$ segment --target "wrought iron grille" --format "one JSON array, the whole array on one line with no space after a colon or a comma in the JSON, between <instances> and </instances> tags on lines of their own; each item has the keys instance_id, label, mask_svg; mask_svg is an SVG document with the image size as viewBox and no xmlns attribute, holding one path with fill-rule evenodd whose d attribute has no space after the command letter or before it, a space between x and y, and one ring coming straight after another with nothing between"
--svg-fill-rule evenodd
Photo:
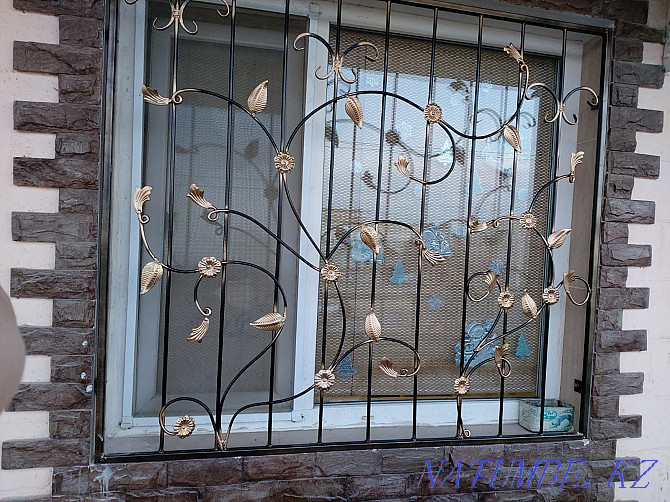
<instances>
[{"instance_id":1,"label":"wrought iron grille","mask_svg":"<svg viewBox=\"0 0 670 502\"><path fill-rule=\"evenodd\" d=\"M509 396L538 396L541 417L546 407L549 312L562 296L573 305L590 307L594 236L591 228L590 263L577 263L578 272L555 269L553 254L566 242L571 229L554 228L557 184L578 181L585 152L559 152L562 129L576 126L578 115L569 116L570 104L604 119L600 99L604 86L607 32L602 29L501 16L420 2L376 0L369 3L385 12L382 31L363 30L343 24L343 0L337 0L328 38L309 30L297 34L289 0L284 2L282 82L268 82L259 59L257 75L236 66L236 30L241 12L236 1L219 0L218 10L204 9L200 15L218 15L227 22L228 53L211 52L217 65L227 64L227 79L211 78L212 88L181 85L188 80L188 39L200 29L188 14L199 8L189 0L168 0L166 15L153 21L153 29L171 31L170 89L158 90L148 81L141 90L148 107L167 109L165 182L164 221L161 252L155 251L150 231L151 186L138 187L132 199L147 260L141 271L140 296L160 284L160 433L157 452L142 455L184 455L166 443L167 436L189 437L197 426L191 415L169 418L171 408L186 403L200 409L213 434L211 447L188 451L204 454L370 445L409 445L421 442L550 436L540 419L538 433L505 433L503 410ZM286 267L319 277L317 330L310 334L317 348L313 382L294 392L278 391L278 342L288 326L298 332L294 294L286 293ZM224 109L217 179L192 179L187 194L175 193L176 180L191 175L178 166L180 121L209 107ZM190 347L174 349L170 331L188 321L187 309L200 317L183 335L189 346L207 340L215 348L201 364L216 367L214 402L192 395L169 396L180 387L171 381L171 368ZM323 202L320 236L309 229L294 180L310 171L300 145L305 124L319 116L325 117ZM289 122L289 59L307 51L326 50L327 65L316 69L315 78L325 83L328 99L302 111L294 126ZM251 129L260 136L241 153L269 169L264 203L274 227L240 203L254 198L238 196L233 180L236 138ZM574 33L597 37L603 56L598 90L582 85L565 90L567 41ZM180 216L198 220L198 231L220 236L221 252L187 264L173 254L175 240L190 242L174 220L176 197L190 198L191 208ZM295 399L313 395L318 416L308 440L278 441L272 418L278 410L290 410ZM329 440L326 416L330 402L358 399L365 403L361 440ZM476 435L465 426L464 407L469 397L494 397L498 400L497 432ZM393 399L411 403L410 427L374 435L373 402ZM420 400L430 398L456 409L456 425L433 426L438 431L423 437L417 415ZM235 425L241 414L260 411L265 416L264 446L235 445ZM560 51L551 57L526 50L527 33L541 29L558 30ZM430 36L409 36L393 30L395 9L420 11ZM232 388L249 375L268 384L267 397L229 404ZM473 43L447 41L439 37L439 25L450 18L467 19L475 34ZM262 252L239 257L234 226L252 228L263 236ZM260 351L226 327L229 317L242 315L264 337ZM233 299L240 287L269 300L267 315L241 310ZM499 48L485 44L484 33L487 21L504 24L516 39ZM479 187L483 149L499 163L488 192ZM525 179L527 195L521 198L521 153L531 145L533 177ZM535 358L511 357L512 345L522 333L530 338ZM258 84L240 97L233 76L244 71ZM240 361L234 372L223 363L233 340ZM498 110L483 94L492 88L502 89ZM273 108L278 121L263 119L267 107ZM588 353L585 349L582 379L588 378ZM415 83L400 80L400 75L422 75ZM402 291L387 291L389 283L407 285ZM522 371L516 381L512 376L514 359ZM599 166L599 146L588 165ZM409 140L408 127L416 130L419 140ZM528 102L535 103L534 114L521 108ZM223 197L209 197L211 183ZM580 403L583 418L587 391ZM187 257L199 252L195 242ZM524 140L524 134L535 135L532 143ZM286 236L300 237L301 247ZM191 302L182 298L190 288Z\"/></svg>"}]
</instances>

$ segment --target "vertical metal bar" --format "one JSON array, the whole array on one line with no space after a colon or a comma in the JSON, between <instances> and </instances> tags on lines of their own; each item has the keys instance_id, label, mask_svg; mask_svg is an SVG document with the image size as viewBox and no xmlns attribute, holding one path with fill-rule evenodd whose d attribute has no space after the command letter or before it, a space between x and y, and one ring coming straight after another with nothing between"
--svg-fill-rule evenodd
<instances>
[{"instance_id":1,"label":"vertical metal bar","mask_svg":"<svg viewBox=\"0 0 670 502\"><path fill-rule=\"evenodd\" d=\"M386 96L382 94L382 104L381 108L378 161L376 201L375 210L375 220L380 219L381 194L381 187L382 183L381 179L383 172L384 130L386 118ZM384 54L383 84L382 87L384 94L388 90L388 78L390 33L391 0L387 0L386 5L385 37ZM368 373L367 378L366 411L366 441L370 441L371 425L372 378L372 361L373 353L372 346L370 344L368 354ZM371 309L374 308L376 293L377 257L376 253L373 253L373 261L371 279L371 294L370 303ZM378 229L378 224L375 224L375 229Z\"/></svg>"},{"instance_id":2,"label":"vertical metal bar","mask_svg":"<svg viewBox=\"0 0 670 502\"><path fill-rule=\"evenodd\" d=\"M459 364L461 374L465 364L465 337L467 317L467 301L466 286L469 275L469 259L471 235L469 231L466 234L466 239L464 257L464 273L463 286L462 309L461 342L460 362ZM472 137L476 136L479 94L479 84L481 72L482 41L483 27L483 15L479 14L479 18L475 86L472 123ZM473 194L472 187L475 165L476 139L471 140L471 152L468 188L468 200L466 224L470 221L472 214ZM458 422L460 423L462 419L462 414L459 406L458 413Z\"/></svg>"},{"instance_id":3,"label":"vertical metal bar","mask_svg":"<svg viewBox=\"0 0 670 502\"><path fill-rule=\"evenodd\" d=\"M229 213L224 211L222 254L223 264L221 274L221 295L219 319L217 373L216 412L215 418L217 430L221 430L221 418L223 407L221 401L223 366L224 334L227 275L227 267L225 263L228 259L228 241L230 228ZM233 107L229 101L227 111L226 167L225 165L226 187L224 202L225 209L229 209L232 192L231 186L232 174L232 153ZM234 56L236 16L236 0L232 0L230 9L231 23L230 33L228 95L232 100L234 92Z\"/></svg>"},{"instance_id":4,"label":"vertical metal bar","mask_svg":"<svg viewBox=\"0 0 670 502\"><path fill-rule=\"evenodd\" d=\"M542 360L541 364L542 380L540 399L540 422L538 436L544 433L543 421L545 407L546 395L547 367L549 328L549 319L550 309L545 308L541 326L541 332L543 340L542 349ZM561 134L562 119L559 117L554 128L554 139L552 147L553 153L552 157L553 161L550 179L555 177L558 168L560 157L560 150L559 146ZM567 29L563 29L561 60L560 61L560 73L558 77L557 88L557 96L563 100L566 58L567 37L568 33ZM555 192L556 184L552 184L549 190L548 203L547 232L551 232L555 214ZM544 268L545 272L544 283L545 287L552 279L549 275L550 262L548 254L550 252L546 250Z\"/></svg>"},{"instance_id":5,"label":"vertical metal bar","mask_svg":"<svg viewBox=\"0 0 670 502\"><path fill-rule=\"evenodd\" d=\"M105 429L104 425L106 392L106 367L107 311L108 299L107 288L109 269L109 255L110 245L109 241L111 190L111 169L105 168L112 165L113 139L113 109L115 85L116 43L118 8L118 2L106 2L103 32L103 63L102 82L105 82L101 95L101 143L100 147L102 163L99 184L98 220L99 236L99 250L96 259L100 280L96 283L96 340L94 374L93 378L95 397L93 402L94 412L94 447L91 452L90 460L94 462L99 461L104 453Z\"/></svg>"},{"instance_id":6,"label":"vertical metal bar","mask_svg":"<svg viewBox=\"0 0 670 502\"><path fill-rule=\"evenodd\" d=\"M283 65L282 88L281 120L280 145L284 150L284 141L286 130L286 119L288 67L289 39L290 0L285 0L284 28ZM276 368L276 344L271 347L270 355L269 386L268 429L267 446L269 447L272 443L272 435L273 405L271 404L274 399L274 384ZM278 174L278 181L279 185L278 190L279 195L277 201L277 232L278 239L282 238L283 185L285 181L283 174ZM279 281L282 248L279 240L276 242L275 257L275 278ZM278 305L278 299L279 291L276 282L274 288L273 307L273 311L277 313Z\"/></svg>"},{"instance_id":7,"label":"vertical metal bar","mask_svg":"<svg viewBox=\"0 0 670 502\"><path fill-rule=\"evenodd\" d=\"M174 222L174 188L176 136L176 104L171 102L168 122L169 134L168 158L167 195L167 206L165 226L165 259L168 264L172 264L172 246ZM167 401L168 355L171 298L171 285L172 275L170 271L166 271L165 288L165 302L163 332L163 363L161 381L161 406L165 405ZM178 49L179 23L173 22L173 44L171 86L172 95L177 91ZM159 451L164 451L165 435L161 429L159 441Z\"/></svg>"},{"instance_id":8,"label":"vertical metal bar","mask_svg":"<svg viewBox=\"0 0 670 502\"><path fill-rule=\"evenodd\" d=\"M435 63L436 55L437 36L438 16L439 12L437 8L433 8L433 17L430 67L429 74L428 103L432 103L434 98ZM417 259L417 279L415 307L414 348L418 351L420 330L421 291L422 281L422 257L419 251ZM413 376L412 421L412 440L416 440L417 430L418 396L418 375ZM424 155L423 162L423 172L422 179L426 180L428 176L429 159L429 155L431 143L431 124L426 121L425 130ZM423 234L425 222L426 204L427 186L423 183L422 190L420 213L419 231L422 236Z\"/></svg>"},{"instance_id":9,"label":"vertical metal bar","mask_svg":"<svg viewBox=\"0 0 670 502\"><path fill-rule=\"evenodd\" d=\"M332 106L331 126L329 175L328 202L326 232L326 257L330 254L331 235L332 225L332 209L334 177L335 145L337 112L337 102L334 102ZM321 368L325 368L326 358L328 289L327 284L324 284L322 327ZM341 32L342 0L338 0L337 7L336 36L336 43L335 54L339 57L340 50ZM319 413L317 439L317 444L322 444L323 426L323 414L324 410L323 391L319 392ZM333 84L333 98L336 98L338 93L338 76L335 72Z\"/></svg>"},{"instance_id":10,"label":"vertical metal bar","mask_svg":"<svg viewBox=\"0 0 670 502\"><path fill-rule=\"evenodd\" d=\"M517 177L518 157L518 152L513 149L513 162L511 191L509 209L509 214L513 216L515 208L515 197ZM505 277L505 289L509 288L509 280L511 263L513 220L508 220L508 232ZM505 379L501 374L500 379L499 408L498 423L498 436L502 438L503 432L503 419L504 405ZM501 345L505 343L508 326L508 312L504 310L503 317L503 337L501 341ZM521 24L520 45L520 52L523 58L525 43L525 35L526 23ZM517 104L522 96L522 91L523 79L521 70L519 70L519 75L517 93ZM521 113L516 114L515 125L517 130L519 129L520 117Z\"/></svg>"},{"instance_id":11,"label":"vertical metal bar","mask_svg":"<svg viewBox=\"0 0 670 502\"><path fill-rule=\"evenodd\" d=\"M599 198L602 188L604 173L604 159L602 159L607 123L606 117L608 100L608 92L607 77L610 73L611 29L602 37L600 87L599 91L600 107L598 121L598 136L595 155L597 174L594 178L591 238L589 265L589 278L594 286L593 290L598 291L598 260L601 209ZM593 338L592 334L595 330L595 312L593 297L586 305L586 316L582 373L583 387L580 406L579 431L588 436L588 429L590 409Z\"/></svg>"}]
</instances>

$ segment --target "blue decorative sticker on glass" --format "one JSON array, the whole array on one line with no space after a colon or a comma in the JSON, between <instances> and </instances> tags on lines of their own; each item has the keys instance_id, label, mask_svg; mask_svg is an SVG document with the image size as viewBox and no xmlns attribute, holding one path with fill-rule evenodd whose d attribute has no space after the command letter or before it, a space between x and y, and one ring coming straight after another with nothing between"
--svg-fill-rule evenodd
<instances>
[{"instance_id":1,"label":"blue decorative sticker on glass","mask_svg":"<svg viewBox=\"0 0 670 502\"><path fill-rule=\"evenodd\" d=\"M443 304L443 300L442 300L441 296L436 294L437 295L432 295L427 301L428 306L430 310L435 311L439 311Z\"/></svg>"},{"instance_id":2,"label":"blue decorative sticker on glass","mask_svg":"<svg viewBox=\"0 0 670 502\"><path fill-rule=\"evenodd\" d=\"M441 151L436 160L447 167L450 167L453 161L453 156L454 154L452 150L453 146L451 141L448 139L446 139Z\"/></svg>"},{"instance_id":3,"label":"blue decorative sticker on glass","mask_svg":"<svg viewBox=\"0 0 670 502\"><path fill-rule=\"evenodd\" d=\"M530 202L530 197L529 190L525 188L523 188L516 191L516 196L515 198L517 203L523 203Z\"/></svg>"},{"instance_id":4,"label":"blue decorative sticker on glass","mask_svg":"<svg viewBox=\"0 0 670 502\"><path fill-rule=\"evenodd\" d=\"M451 234L458 237L465 237L467 234L468 229L467 225L461 222L453 221L451 225Z\"/></svg>"},{"instance_id":5,"label":"blue decorative sticker on glass","mask_svg":"<svg viewBox=\"0 0 670 502\"><path fill-rule=\"evenodd\" d=\"M405 121L403 121L398 124L396 128L399 135L402 140L406 142L413 137L413 126Z\"/></svg>"},{"instance_id":6,"label":"blue decorative sticker on glass","mask_svg":"<svg viewBox=\"0 0 670 502\"><path fill-rule=\"evenodd\" d=\"M492 259L488 266L488 270L492 271L494 273L499 276L502 276L505 271L505 264L501 259L497 258L493 259Z\"/></svg>"},{"instance_id":7,"label":"blue decorative sticker on glass","mask_svg":"<svg viewBox=\"0 0 670 502\"><path fill-rule=\"evenodd\" d=\"M480 178L477 170L475 169L473 173L473 183L472 190L473 196L477 196L482 195L484 191L482 187ZM465 184L464 192L467 196L469 189L469 184L467 181Z\"/></svg>"},{"instance_id":8,"label":"blue decorative sticker on glass","mask_svg":"<svg viewBox=\"0 0 670 502\"><path fill-rule=\"evenodd\" d=\"M405 273L405 269L403 264L401 260L397 260L394 266L393 276L389 280L393 283L399 285L406 283L408 279Z\"/></svg>"},{"instance_id":9,"label":"blue decorative sticker on glass","mask_svg":"<svg viewBox=\"0 0 670 502\"><path fill-rule=\"evenodd\" d=\"M495 319L489 319L482 323L466 323L465 346L465 362L474 354L475 347L479 344L489 331L493 325ZM495 349L494 345L491 344L478 352L471 363L471 367L488 358L493 356ZM461 349L461 344L457 343L454 347L455 351L454 362L460 365ZM494 333L490 338L497 336Z\"/></svg>"},{"instance_id":10,"label":"blue decorative sticker on glass","mask_svg":"<svg viewBox=\"0 0 670 502\"><path fill-rule=\"evenodd\" d=\"M378 74L370 72L365 80L369 89L374 89L380 86L381 79L380 78Z\"/></svg>"},{"instance_id":11,"label":"blue decorative sticker on glass","mask_svg":"<svg viewBox=\"0 0 670 502\"><path fill-rule=\"evenodd\" d=\"M429 251L439 253L442 257L447 258L451 257L453 254L450 248L449 243L444 233L440 231L437 225L431 225L424 230L423 235L423 239L426 246Z\"/></svg>"},{"instance_id":12,"label":"blue decorative sticker on glass","mask_svg":"<svg viewBox=\"0 0 670 502\"><path fill-rule=\"evenodd\" d=\"M343 378L347 378L352 376L357 373L353 367L353 363L352 358L350 353L341 361L336 370L337 375Z\"/></svg>"},{"instance_id":13,"label":"blue decorative sticker on glass","mask_svg":"<svg viewBox=\"0 0 670 502\"><path fill-rule=\"evenodd\" d=\"M517 345L515 353L518 358L524 359L532 354L532 352L528 344L527 339L525 333L521 333L517 341Z\"/></svg>"}]
</instances>

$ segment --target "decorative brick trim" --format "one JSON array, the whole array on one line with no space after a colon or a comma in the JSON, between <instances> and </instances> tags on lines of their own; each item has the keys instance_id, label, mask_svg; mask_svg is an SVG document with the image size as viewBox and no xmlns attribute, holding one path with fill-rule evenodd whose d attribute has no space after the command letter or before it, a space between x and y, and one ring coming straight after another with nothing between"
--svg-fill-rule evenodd
<instances>
[{"instance_id":1,"label":"decorative brick trim","mask_svg":"<svg viewBox=\"0 0 670 502\"><path fill-rule=\"evenodd\" d=\"M25 342L27 353L33 355L49 355L54 356L63 354L82 355L92 355L94 350L94 330L90 328L37 327L29 326L22 326L20 330Z\"/></svg>"},{"instance_id":2,"label":"decorative brick trim","mask_svg":"<svg viewBox=\"0 0 670 502\"><path fill-rule=\"evenodd\" d=\"M628 106L612 106L610 110L610 126L615 125L620 128L632 129L637 131L648 132L662 132L663 128L663 112L656 110L641 109ZM663 76L662 67L659 67Z\"/></svg>"},{"instance_id":3,"label":"decorative brick trim","mask_svg":"<svg viewBox=\"0 0 670 502\"><path fill-rule=\"evenodd\" d=\"M8 407L6 411L25 411L90 409L92 401L91 393L86 391L86 386L82 384L54 383L38 383L36 384L21 384L17 393Z\"/></svg>"},{"instance_id":4,"label":"decorative brick trim","mask_svg":"<svg viewBox=\"0 0 670 502\"><path fill-rule=\"evenodd\" d=\"M609 151L607 159L608 170L609 174L627 175L644 178L658 178L660 170L660 157L651 155L635 153L615 151Z\"/></svg>"},{"instance_id":5,"label":"decorative brick trim","mask_svg":"<svg viewBox=\"0 0 670 502\"><path fill-rule=\"evenodd\" d=\"M647 245L623 244L608 244L601 247L601 276L605 275L606 281L612 283L616 282L619 283L624 282L619 286L625 286L625 277L623 277L623 281L619 280L612 280L608 279L616 272L621 272L621 267L630 266L646 267L651 265L651 246ZM612 267L618 267L615 271ZM602 282L601 286L606 287Z\"/></svg>"},{"instance_id":6,"label":"decorative brick trim","mask_svg":"<svg viewBox=\"0 0 670 502\"><path fill-rule=\"evenodd\" d=\"M45 242L80 241L95 241L97 237L97 218L93 215L79 215L52 213L21 212L12 214L12 238L16 241Z\"/></svg>"},{"instance_id":7,"label":"decorative brick trim","mask_svg":"<svg viewBox=\"0 0 670 502\"><path fill-rule=\"evenodd\" d=\"M9 441L2 444L2 469L19 469L23 468L68 466L88 464L88 458L89 440L68 439L62 440L44 439L36 440Z\"/></svg>"},{"instance_id":8,"label":"decorative brick trim","mask_svg":"<svg viewBox=\"0 0 670 502\"><path fill-rule=\"evenodd\" d=\"M35 159L22 157L14 159L13 181L15 185L56 188L67 187L75 189L95 189L98 185L98 173L99 169L98 162L82 158L58 157L54 159Z\"/></svg>"},{"instance_id":9,"label":"decorative brick trim","mask_svg":"<svg viewBox=\"0 0 670 502\"><path fill-rule=\"evenodd\" d=\"M596 355L604 355L605 352L612 352L618 355L619 352L640 351L645 351L647 348L647 330L627 330L625 331L602 331L596 334Z\"/></svg>"},{"instance_id":10,"label":"decorative brick trim","mask_svg":"<svg viewBox=\"0 0 670 502\"><path fill-rule=\"evenodd\" d=\"M40 270L16 268L11 270L11 284L10 291L12 296L16 298L45 298L86 299L95 297L96 275L95 271L67 270Z\"/></svg>"}]
</instances>

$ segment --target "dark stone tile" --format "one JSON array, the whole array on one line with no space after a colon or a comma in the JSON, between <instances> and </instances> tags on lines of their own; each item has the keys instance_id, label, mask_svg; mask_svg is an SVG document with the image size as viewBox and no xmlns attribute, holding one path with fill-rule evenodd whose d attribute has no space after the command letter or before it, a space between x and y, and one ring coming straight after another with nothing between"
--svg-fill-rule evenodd
<instances>
[{"instance_id":1,"label":"dark stone tile","mask_svg":"<svg viewBox=\"0 0 670 502\"><path fill-rule=\"evenodd\" d=\"M65 355L54 355L51 359L51 382L75 383L79 382L86 383L92 383L93 364L93 360L92 356Z\"/></svg>"},{"instance_id":2,"label":"dark stone tile","mask_svg":"<svg viewBox=\"0 0 670 502\"><path fill-rule=\"evenodd\" d=\"M93 354L94 331L89 328L40 327L28 326L21 326L20 331L23 336L26 347L27 354L50 355L66 354L81 355Z\"/></svg>"},{"instance_id":3,"label":"dark stone tile","mask_svg":"<svg viewBox=\"0 0 670 502\"><path fill-rule=\"evenodd\" d=\"M592 391L594 396L614 396L638 394L643 393L644 373L640 372L631 372L629 373L615 373L603 375L594 375L593 380L593 386Z\"/></svg>"},{"instance_id":4,"label":"dark stone tile","mask_svg":"<svg viewBox=\"0 0 670 502\"><path fill-rule=\"evenodd\" d=\"M631 129L637 131L658 133L662 132L664 119L663 112L659 110L652 110L621 106L614 106L610 108L610 127L616 127L626 129Z\"/></svg>"},{"instance_id":5,"label":"dark stone tile","mask_svg":"<svg viewBox=\"0 0 670 502\"><path fill-rule=\"evenodd\" d=\"M611 86L610 102L613 107L618 107L620 106L637 108L639 91L638 86L620 83L613 83ZM613 127L621 127L621 126L613 124Z\"/></svg>"},{"instance_id":6,"label":"dark stone tile","mask_svg":"<svg viewBox=\"0 0 670 502\"><path fill-rule=\"evenodd\" d=\"M64 157L53 159L38 159L18 157L14 159L13 174L13 184L20 186L27 186L57 188L67 187L71 189L94 189L98 187L99 166L97 161L92 160L82 157Z\"/></svg>"},{"instance_id":7,"label":"dark stone tile","mask_svg":"<svg viewBox=\"0 0 670 502\"><path fill-rule=\"evenodd\" d=\"M601 331L596 334L596 352L614 352L645 351L647 348L647 330L627 330L625 331Z\"/></svg>"},{"instance_id":8,"label":"dark stone tile","mask_svg":"<svg viewBox=\"0 0 670 502\"><path fill-rule=\"evenodd\" d=\"M219 458L217 459L203 459L184 461L171 461L167 463L168 481L169 486L184 486L191 487L224 485L241 482L243 478L242 471L242 460L237 458Z\"/></svg>"},{"instance_id":9,"label":"dark stone tile","mask_svg":"<svg viewBox=\"0 0 670 502\"><path fill-rule=\"evenodd\" d=\"M595 351L593 358L593 372L596 374L606 374L619 372L620 366L620 356L618 352L605 352Z\"/></svg>"},{"instance_id":10,"label":"dark stone tile","mask_svg":"<svg viewBox=\"0 0 670 502\"><path fill-rule=\"evenodd\" d=\"M652 250L650 245L624 244L608 244L601 246L601 261L605 274L609 274L605 283L601 283L601 287L610 287L614 286L618 287L625 286L627 272L619 272L616 270L626 266L646 267L651 265L651 256Z\"/></svg>"},{"instance_id":11,"label":"dark stone tile","mask_svg":"<svg viewBox=\"0 0 670 502\"><path fill-rule=\"evenodd\" d=\"M20 101L14 101L14 129L20 131L51 133L87 131L99 131L100 106L89 104L55 103L40 103Z\"/></svg>"},{"instance_id":12,"label":"dark stone tile","mask_svg":"<svg viewBox=\"0 0 670 502\"><path fill-rule=\"evenodd\" d=\"M78 16L73 16L61 15L59 18L59 43L68 46L91 47L102 48L102 22L97 19Z\"/></svg>"},{"instance_id":13,"label":"dark stone tile","mask_svg":"<svg viewBox=\"0 0 670 502\"><path fill-rule=\"evenodd\" d=\"M98 190L90 189L83 189L61 188L59 191L59 213L76 213L95 214L98 210Z\"/></svg>"},{"instance_id":14,"label":"dark stone tile","mask_svg":"<svg viewBox=\"0 0 670 502\"><path fill-rule=\"evenodd\" d=\"M49 44L32 42L15 41L13 51L13 68L17 71L58 74L100 73L102 50L95 48L73 47L63 45Z\"/></svg>"},{"instance_id":15,"label":"dark stone tile","mask_svg":"<svg viewBox=\"0 0 670 502\"><path fill-rule=\"evenodd\" d=\"M7 411L42 411L80 409L90 409L92 404L92 396L90 392L86 392L86 385L82 384L48 383L35 383L33 384L21 384L13 399L7 409Z\"/></svg>"},{"instance_id":16,"label":"dark stone tile","mask_svg":"<svg viewBox=\"0 0 670 502\"><path fill-rule=\"evenodd\" d=\"M93 215L81 215L50 213L24 212L14 212L12 216L12 238L16 241L43 242L72 241L95 241L97 237L97 218Z\"/></svg>"},{"instance_id":17,"label":"dark stone tile","mask_svg":"<svg viewBox=\"0 0 670 502\"><path fill-rule=\"evenodd\" d=\"M243 460L243 474L245 480L282 479L307 478L314 476L314 454L310 453L301 454L271 455L264 456L246 457Z\"/></svg>"},{"instance_id":18,"label":"dark stone tile","mask_svg":"<svg viewBox=\"0 0 670 502\"><path fill-rule=\"evenodd\" d=\"M8 441L2 442L2 469L18 469L63 466L79 466L89 464L89 439L69 439L65 440L53 439L36 439L34 440Z\"/></svg>"},{"instance_id":19,"label":"dark stone tile","mask_svg":"<svg viewBox=\"0 0 670 502\"><path fill-rule=\"evenodd\" d=\"M627 266L600 266L600 287L625 287L627 282L628 268ZM603 248L601 246L601 253Z\"/></svg>"},{"instance_id":20,"label":"dark stone tile","mask_svg":"<svg viewBox=\"0 0 670 502\"><path fill-rule=\"evenodd\" d=\"M62 410L60 411L53 411L49 412L49 425L50 437L55 439L88 438L91 436L91 419L92 412L89 410L84 410L70 411Z\"/></svg>"},{"instance_id":21,"label":"dark stone tile","mask_svg":"<svg viewBox=\"0 0 670 502\"><path fill-rule=\"evenodd\" d=\"M80 299L94 298L96 289L96 273L92 271L85 271L77 270L65 271L50 269L38 270L34 269L12 268L11 272L10 293L13 298L47 298Z\"/></svg>"},{"instance_id":22,"label":"dark stone tile","mask_svg":"<svg viewBox=\"0 0 670 502\"><path fill-rule=\"evenodd\" d=\"M167 487L167 465L163 462L137 462L126 464L98 464L91 466L91 493L99 492L133 490L147 490L162 489Z\"/></svg>"},{"instance_id":23,"label":"dark stone tile","mask_svg":"<svg viewBox=\"0 0 670 502\"><path fill-rule=\"evenodd\" d=\"M93 328L95 320L95 300L68 300L56 299L53 303L53 325L59 327L72 327Z\"/></svg>"},{"instance_id":24,"label":"dark stone tile","mask_svg":"<svg viewBox=\"0 0 670 502\"><path fill-rule=\"evenodd\" d=\"M658 65L645 64L640 62L620 61L614 61L613 68L613 80L614 82L658 89L662 87L666 75L662 65Z\"/></svg>"},{"instance_id":25,"label":"dark stone tile","mask_svg":"<svg viewBox=\"0 0 670 502\"><path fill-rule=\"evenodd\" d=\"M93 242L57 242L55 245L55 268L69 270L96 270L97 266L97 243Z\"/></svg>"},{"instance_id":26,"label":"dark stone tile","mask_svg":"<svg viewBox=\"0 0 670 502\"><path fill-rule=\"evenodd\" d=\"M630 176L646 178L658 178L660 171L660 157L653 155L649 155L636 153L611 151L607 154L608 172L612 174L630 175Z\"/></svg>"},{"instance_id":27,"label":"dark stone tile","mask_svg":"<svg viewBox=\"0 0 670 502\"><path fill-rule=\"evenodd\" d=\"M348 476L371 475L380 473L382 469L382 453L378 450L349 450L345 451L319 452L315 453L314 468L314 473L318 476Z\"/></svg>"},{"instance_id":28,"label":"dark stone tile","mask_svg":"<svg viewBox=\"0 0 670 502\"><path fill-rule=\"evenodd\" d=\"M649 302L649 288L600 288L599 307L606 310L621 309L644 309L648 308ZM621 329L620 327L610 329Z\"/></svg>"}]
</instances>

